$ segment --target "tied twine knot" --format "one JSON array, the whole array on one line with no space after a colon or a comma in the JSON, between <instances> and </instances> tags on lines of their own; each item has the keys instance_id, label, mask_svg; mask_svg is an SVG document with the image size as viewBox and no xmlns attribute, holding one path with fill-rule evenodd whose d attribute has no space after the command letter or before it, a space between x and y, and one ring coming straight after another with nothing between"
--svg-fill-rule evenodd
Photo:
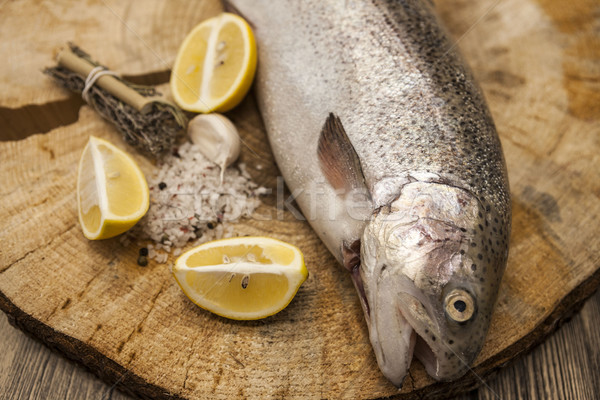
<instances>
[{"instance_id":1,"label":"tied twine knot","mask_svg":"<svg viewBox=\"0 0 600 400\"><path fill-rule=\"evenodd\" d=\"M91 105L91 99L89 98L90 94L90 90L99 78L105 75L109 75L113 76L118 77L119 75L103 66L97 66L92 69L88 75L85 80L85 84L82 93L82 97L87 103Z\"/></svg>"}]
</instances>

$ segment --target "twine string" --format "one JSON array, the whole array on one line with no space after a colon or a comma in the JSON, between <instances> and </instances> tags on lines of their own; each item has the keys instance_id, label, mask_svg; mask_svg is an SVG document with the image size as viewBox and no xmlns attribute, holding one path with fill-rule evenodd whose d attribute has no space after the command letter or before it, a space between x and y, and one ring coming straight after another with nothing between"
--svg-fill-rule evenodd
<instances>
[{"instance_id":1,"label":"twine string","mask_svg":"<svg viewBox=\"0 0 600 400\"><path fill-rule=\"evenodd\" d=\"M103 66L97 66L92 69L88 75L85 80L85 84L82 93L82 97L87 103L91 105L90 92L91 87L94 85L99 78L105 75L118 76L118 74L114 72L109 70Z\"/></svg>"}]
</instances>

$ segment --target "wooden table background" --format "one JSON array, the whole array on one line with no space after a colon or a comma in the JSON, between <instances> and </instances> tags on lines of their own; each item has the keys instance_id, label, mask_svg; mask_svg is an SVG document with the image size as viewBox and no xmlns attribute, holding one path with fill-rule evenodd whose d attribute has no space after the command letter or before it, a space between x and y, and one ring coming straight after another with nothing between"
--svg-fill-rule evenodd
<instances>
[{"instance_id":1,"label":"wooden table background","mask_svg":"<svg viewBox=\"0 0 600 400\"><path fill-rule=\"evenodd\" d=\"M596 399L600 392L600 295L596 293L574 317L541 345L489 378L481 388L463 396L459 399ZM129 399L81 368L11 327L4 316L0 318L0 399ZM597 118L600 108L599 73L600 46L596 45L599 36L600 14L590 19L589 13L595 0L578 0L559 8L558 1L538 0L540 7L555 11L551 17L562 33L566 32L578 37L585 46L566 41L562 43L567 57L576 58L581 52L588 73L577 75L581 71L571 71L573 79L567 82L573 105L582 118ZM30 89L37 81L21 74L18 68L11 68L15 76L8 74L0 78L7 80L20 79L21 93L30 93L33 97L22 96L8 99L9 107L0 107L0 120L3 137L15 139L34 133L48 131L48 122L61 125L77 120L77 113L56 115L55 110L76 110L80 100L66 99L57 100ZM148 60L122 59L122 64L116 64L110 49L132 34L123 28L118 34L110 34L103 45L93 47L95 56L117 70L125 68L133 75L140 75L148 71L160 71L165 66L148 64L156 56L135 40L146 39L157 32L146 31L141 19L134 27L141 36L127 44L140 50L131 54L148 54ZM196 9L187 1L176 1L173 7L186 6L170 17L185 19L186 24L174 25L179 31L187 29L191 19L205 11ZM35 74L44 66L49 64L48 55L53 49L36 48L34 38L26 37L20 45L33 47L38 58L25 61L39 66ZM453 7L471 7L475 3L458 0L447 2L440 0L438 4L445 19L452 20ZM499 1L485 1L473 14L473 24L486 23L487 12L498 6ZM69 10L69 1L39 2L41 9L53 9L55 18L67 18L62 13ZM116 21L120 15L129 15L130 9L126 7L126 13L121 13L114 2L101 2L108 11L103 21L113 21L117 26L123 21ZM162 57L178 44L165 39L161 46L153 47ZM73 28L73 37L86 43L93 32ZM5 36L10 26L2 15L6 3L0 3L0 33ZM146 18L169 17L155 12L151 5L140 15ZM17 43L4 41L0 46L0 54L8 54ZM460 39L471 30L470 26L454 25L460 31L451 32ZM14 2L10 6L19 7L26 13L28 2ZM37 104L51 101L55 107L37 108ZM74 22L82 17L93 19L91 15L70 15ZM502 5L508 7L516 3L509 1ZM595 46L585 41L589 39L596 41ZM581 15L583 20L577 21L576 15ZM571 67L568 58L564 66ZM181 36L181 31L170 38ZM501 96L503 92L499 91L495 95ZM100 30L106 26L95 26Z\"/></svg>"}]
</instances>

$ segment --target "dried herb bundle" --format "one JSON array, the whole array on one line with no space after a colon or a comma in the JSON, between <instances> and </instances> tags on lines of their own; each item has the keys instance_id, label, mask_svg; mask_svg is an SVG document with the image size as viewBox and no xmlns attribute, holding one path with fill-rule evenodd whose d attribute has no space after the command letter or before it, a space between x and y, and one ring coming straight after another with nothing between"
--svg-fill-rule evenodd
<instances>
[{"instance_id":1,"label":"dried herb bundle","mask_svg":"<svg viewBox=\"0 0 600 400\"><path fill-rule=\"evenodd\" d=\"M122 134L126 141L143 152L157 156L172 148L176 138L187 127L187 119L184 113L175 105L163 99L154 87L133 84L115 76L102 76L89 88L85 99L100 115L114 124ZM91 59L89 55L72 43L59 54L59 66L44 69L44 72L65 88L81 94L86 84L86 79L91 70L95 67L107 68Z\"/></svg>"}]
</instances>

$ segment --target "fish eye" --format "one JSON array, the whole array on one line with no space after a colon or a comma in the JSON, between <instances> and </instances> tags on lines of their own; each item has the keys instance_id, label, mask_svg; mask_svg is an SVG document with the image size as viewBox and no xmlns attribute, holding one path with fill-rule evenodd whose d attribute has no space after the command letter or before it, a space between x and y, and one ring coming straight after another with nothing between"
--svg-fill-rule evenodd
<instances>
[{"instance_id":1,"label":"fish eye","mask_svg":"<svg viewBox=\"0 0 600 400\"><path fill-rule=\"evenodd\" d=\"M475 301L470 293L461 289L453 289L446 297L444 303L444 307L448 316L453 320L460 323L465 322L471 319L475 313Z\"/></svg>"}]
</instances>

